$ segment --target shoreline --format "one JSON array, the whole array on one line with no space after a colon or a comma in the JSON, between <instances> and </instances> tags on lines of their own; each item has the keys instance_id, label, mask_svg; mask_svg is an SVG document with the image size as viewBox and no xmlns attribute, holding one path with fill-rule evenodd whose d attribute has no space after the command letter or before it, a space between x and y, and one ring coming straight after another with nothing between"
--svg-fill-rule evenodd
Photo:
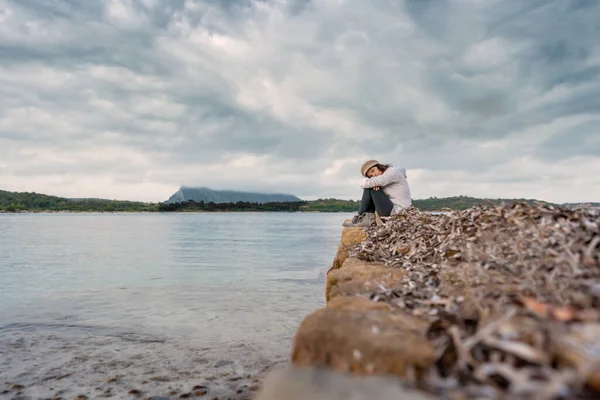
<instances>
[{"instance_id":1,"label":"shoreline","mask_svg":"<svg viewBox=\"0 0 600 400\"><path fill-rule=\"evenodd\" d=\"M66 210L24 210L10 211L0 210L0 214L132 214L136 213L151 214L176 214L199 213L305 213L309 214L314 213L337 213L341 214L346 213L354 213L357 211L305 211L301 210L295 211L253 211L249 210L237 211L222 211L218 210L212 211L199 210L179 211L99 211L88 211ZM452 211L462 211L460 210L419 210L424 213L446 213Z\"/></svg>"},{"instance_id":2,"label":"shoreline","mask_svg":"<svg viewBox=\"0 0 600 400\"><path fill-rule=\"evenodd\" d=\"M192 347L176 338L156 338L135 332L126 336L93 334L84 331L70 332L66 329L44 329L43 325L34 332L29 331L24 323L23 328L13 327L10 334L4 333L0 353L9 364L0 370L0 397L7 396L11 398L73 398L81 400L95 398L146 398L158 400L203 397L210 399L226 399L251 400L259 390L266 376L286 362L280 358L267 359L242 347L232 346L221 351L215 348ZM35 358L30 357L30 353L37 354ZM51 339L51 345L44 344Z\"/></svg>"}]
</instances>

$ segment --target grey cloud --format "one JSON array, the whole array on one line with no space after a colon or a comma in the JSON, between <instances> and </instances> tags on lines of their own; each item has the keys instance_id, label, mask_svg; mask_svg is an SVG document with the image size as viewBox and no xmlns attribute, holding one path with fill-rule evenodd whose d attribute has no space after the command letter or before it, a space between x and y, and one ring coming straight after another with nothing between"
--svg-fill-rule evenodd
<instances>
[{"instance_id":1,"label":"grey cloud","mask_svg":"<svg viewBox=\"0 0 600 400\"><path fill-rule=\"evenodd\" d=\"M110 175L128 181L150 176L159 183L178 185L181 176L200 184L204 177L193 178L197 168L235 160L239 155L266 156L279 175L305 173L287 187L308 195L347 190L324 183L315 184L335 160L351 160L333 176L341 182L357 174L348 170L356 158L372 155L403 163L407 168L475 174L492 171L520 157L533 157L540 162L559 162L576 157L600 158L595 120L567 123L547 139L534 139L555 122L583 115L600 116L600 51L594 41L600 34L595 18L600 12L600 3L593 1L530 1L408 0L404 2L349 0L338 4L305 0L273 1L230 0L226 1L145 0L92 2L80 0L0 0L0 7L11 11L0 27L0 85L0 135L9 151L7 170L22 178L62 173L64 166L17 156L30 145L69 155L77 149L122 148L142 154L155 164L156 171L133 163L127 170L128 157L78 163L81 173ZM239 176L222 177L227 184L269 188L277 180L255 175L249 183L240 166ZM501 179L516 182L534 179L513 174ZM486 143L499 141L504 145L486 147ZM124 8L110 8L121 2Z\"/></svg>"}]
</instances>

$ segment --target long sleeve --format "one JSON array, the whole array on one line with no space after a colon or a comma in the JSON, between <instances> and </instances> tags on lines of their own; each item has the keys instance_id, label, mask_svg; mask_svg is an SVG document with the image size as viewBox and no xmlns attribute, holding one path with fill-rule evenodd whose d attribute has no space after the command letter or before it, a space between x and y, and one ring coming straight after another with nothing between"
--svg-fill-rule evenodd
<instances>
[{"instance_id":1,"label":"long sleeve","mask_svg":"<svg viewBox=\"0 0 600 400\"><path fill-rule=\"evenodd\" d=\"M390 167L381 175L367 179L363 184L362 187L366 189L375 187L377 186L384 187L392 183L400 182L401 180L400 174L403 174L398 168Z\"/></svg>"}]
</instances>

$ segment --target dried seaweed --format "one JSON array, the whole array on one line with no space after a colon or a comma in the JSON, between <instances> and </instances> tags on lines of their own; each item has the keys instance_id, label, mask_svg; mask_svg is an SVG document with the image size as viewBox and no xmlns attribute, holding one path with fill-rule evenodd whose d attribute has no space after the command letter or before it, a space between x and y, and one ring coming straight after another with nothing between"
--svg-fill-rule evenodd
<instances>
[{"instance_id":1,"label":"dried seaweed","mask_svg":"<svg viewBox=\"0 0 600 400\"><path fill-rule=\"evenodd\" d=\"M367 296L376 301L383 301L431 321L428 337L437 349L438 360L420 383L424 388L451 398L499 398L522 399L595 398L600 397L600 214L595 210L572 210L540 204L532 205L513 203L500 206L480 207L438 215L422 213L412 207L391 218L383 225L368 230L368 239L355 249L354 255L362 260L380 262L405 270L404 281L391 290L381 286Z\"/></svg>"}]
</instances>

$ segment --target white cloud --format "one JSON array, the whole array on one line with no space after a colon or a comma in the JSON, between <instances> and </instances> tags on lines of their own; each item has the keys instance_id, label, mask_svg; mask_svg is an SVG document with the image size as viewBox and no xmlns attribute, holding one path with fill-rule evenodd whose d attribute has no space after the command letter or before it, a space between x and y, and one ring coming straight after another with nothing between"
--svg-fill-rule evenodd
<instances>
[{"instance_id":1,"label":"white cloud","mask_svg":"<svg viewBox=\"0 0 600 400\"><path fill-rule=\"evenodd\" d=\"M472 68L478 70L485 70L502 66L510 61L521 51L523 51L523 45L509 42L505 39L497 37L493 37L472 45L467 50L463 58L465 64L468 68Z\"/></svg>"}]
</instances>

